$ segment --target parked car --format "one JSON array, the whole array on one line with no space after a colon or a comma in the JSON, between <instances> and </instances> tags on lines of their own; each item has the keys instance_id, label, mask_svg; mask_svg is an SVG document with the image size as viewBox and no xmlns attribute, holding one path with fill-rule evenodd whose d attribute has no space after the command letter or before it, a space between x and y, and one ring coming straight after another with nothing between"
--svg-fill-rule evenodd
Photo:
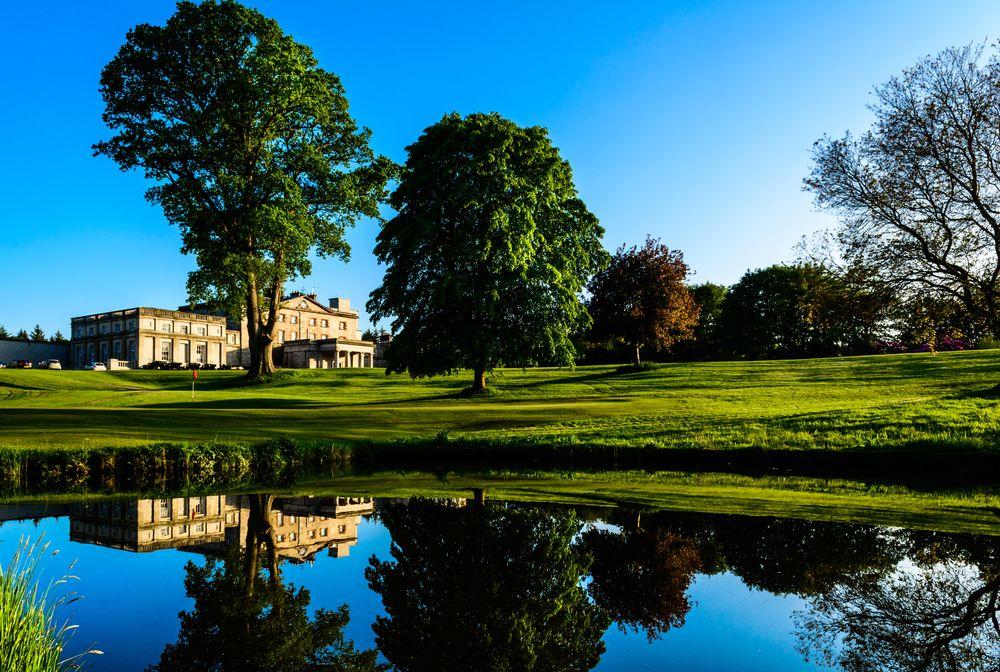
<instances>
[{"instance_id":1,"label":"parked car","mask_svg":"<svg viewBox=\"0 0 1000 672\"><path fill-rule=\"evenodd\" d=\"M187 367L183 362L166 362L164 368L168 370L181 370Z\"/></svg>"},{"instance_id":2,"label":"parked car","mask_svg":"<svg viewBox=\"0 0 1000 672\"><path fill-rule=\"evenodd\" d=\"M84 367L85 370L102 371L107 371L106 365L102 362L93 362Z\"/></svg>"},{"instance_id":3,"label":"parked car","mask_svg":"<svg viewBox=\"0 0 1000 672\"><path fill-rule=\"evenodd\" d=\"M8 368L27 369L32 369L32 363L28 360L13 360L8 364Z\"/></svg>"},{"instance_id":4,"label":"parked car","mask_svg":"<svg viewBox=\"0 0 1000 672\"><path fill-rule=\"evenodd\" d=\"M61 362L56 359L44 360L40 365L40 368L44 368L52 370L62 370Z\"/></svg>"},{"instance_id":5,"label":"parked car","mask_svg":"<svg viewBox=\"0 0 1000 672\"><path fill-rule=\"evenodd\" d=\"M168 363L164 361L160 360L155 360L139 366L143 369L154 370L164 370L168 368Z\"/></svg>"}]
</instances>

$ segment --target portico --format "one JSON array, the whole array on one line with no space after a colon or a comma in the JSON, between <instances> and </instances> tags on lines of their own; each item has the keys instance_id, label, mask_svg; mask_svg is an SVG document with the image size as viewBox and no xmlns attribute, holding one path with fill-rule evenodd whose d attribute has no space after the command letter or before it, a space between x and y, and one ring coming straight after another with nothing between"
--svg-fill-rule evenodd
<instances>
[{"instance_id":1,"label":"portico","mask_svg":"<svg viewBox=\"0 0 1000 672\"><path fill-rule=\"evenodd\" d=\"M294 368L369 368L373 366L374 352L374 343L368 341L342 338L330 338L326 339L286 341L283 346L283 366Z\"/></svg>"}]
</instances>

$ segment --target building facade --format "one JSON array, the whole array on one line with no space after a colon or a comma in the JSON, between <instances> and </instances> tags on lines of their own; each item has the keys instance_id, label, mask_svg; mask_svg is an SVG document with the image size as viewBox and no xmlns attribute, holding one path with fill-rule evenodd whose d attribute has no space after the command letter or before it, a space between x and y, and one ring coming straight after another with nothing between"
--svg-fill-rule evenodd
<instances>
[{"instance_id":1,"label":"building facade","mask_svg":"<svg viewBox=\"0 0 1000 672\"><path fill-rule=\"evenodd\" d=\"M374 366L375 343L363 339L359 324L359 312L351 308L349 299L342 297L330 298L327 306L318 301L316 294L293 292L282 300L277 311L274 350L275 364L289 368L349 368ZM230 325L231 329L239 329L239 353L235 357L244 367L250 362L248 326L244 320L240 325Z\"/></svg>"},{"instance_id":2,"label":"building facade","mask_svg":"<svg viewBox=\"0 0 1000 672\"><path fill-rule=\"evenodd\" d=\"M219 365L232 364L239 347L239 332L229 330L224 317L188 312L145 307L139 307L71 318L70 365L79 369L93 362L107 362L112 359L128 362L129 366L136 368L154 361Z\"/></svg>"},{"instance_id":3,"label":"building facade","mask_svg":"<svg viewBox=\"0 0 1000 672\"><path fill-rule=\"evenodd\" d=\"M124 361L134 369L156 361L186 365L247 366L250 362L249 339L246 319L238 324L228 323L225 316L212 312L204 305L193 308L183 306L175 310L141 307L106 312L72 318L68 365L78 369L94 362ZM349 298L331 298L326 306L317 300L316 295L294 292L282 300L277 311L274 356L276 365L292 368L337 368L374 366L375 343L361 339L358 311L351 309Z\"/></svg>"}]
</instances>

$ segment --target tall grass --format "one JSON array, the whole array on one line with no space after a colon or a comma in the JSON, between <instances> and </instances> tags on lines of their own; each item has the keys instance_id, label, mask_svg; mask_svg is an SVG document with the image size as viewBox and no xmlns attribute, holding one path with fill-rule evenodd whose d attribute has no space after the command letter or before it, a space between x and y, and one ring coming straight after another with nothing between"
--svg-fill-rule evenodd
<instances>
[{"instance_id":1,"label":"tall grass","mask_svg":"<svg viewBox=\"0 0 1000 672\"><path fill-rule=\"evenodd\" d=\"M85 655L101 653L95 649L72 656L66 656L65 650L72 631L77 627L57 621L56 610L79 599L73 591L59 596L52 594L56 588L78 578L68 573L43 589L38 576L40 559L48 552L49 546L41 537L33 541L22 537L15 553L6 568L0 566L0 672L42 672L80 670Z\"/></svg>"}]
</instances>

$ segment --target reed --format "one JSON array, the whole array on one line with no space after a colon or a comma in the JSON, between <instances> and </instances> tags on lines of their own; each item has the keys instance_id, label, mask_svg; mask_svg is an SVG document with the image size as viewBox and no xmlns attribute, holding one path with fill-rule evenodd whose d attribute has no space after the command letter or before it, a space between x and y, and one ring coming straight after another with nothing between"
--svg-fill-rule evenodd
<instances>
[{"instance_id":1,"label":"reed","mask_svg":"<svg viewBox=\"0 0 1000 672\"><path fill-rule=\"evenodd\" d=\"M22 537L12 558L6 567L0 567L0 672L45 672L81 670L86 656L101 654L96 648L74 655L67 655L66 648L75 626L58 620L56 613L58 609L79 599L78 595L71 591L62 592L62 587L78 578L69 573L43 587L39 578L40 561L46 554L57 555L49 550L49 544L40 537L33 541ZM72 572L72 564L67 571Z\"/></svg>"}]
</instances>

